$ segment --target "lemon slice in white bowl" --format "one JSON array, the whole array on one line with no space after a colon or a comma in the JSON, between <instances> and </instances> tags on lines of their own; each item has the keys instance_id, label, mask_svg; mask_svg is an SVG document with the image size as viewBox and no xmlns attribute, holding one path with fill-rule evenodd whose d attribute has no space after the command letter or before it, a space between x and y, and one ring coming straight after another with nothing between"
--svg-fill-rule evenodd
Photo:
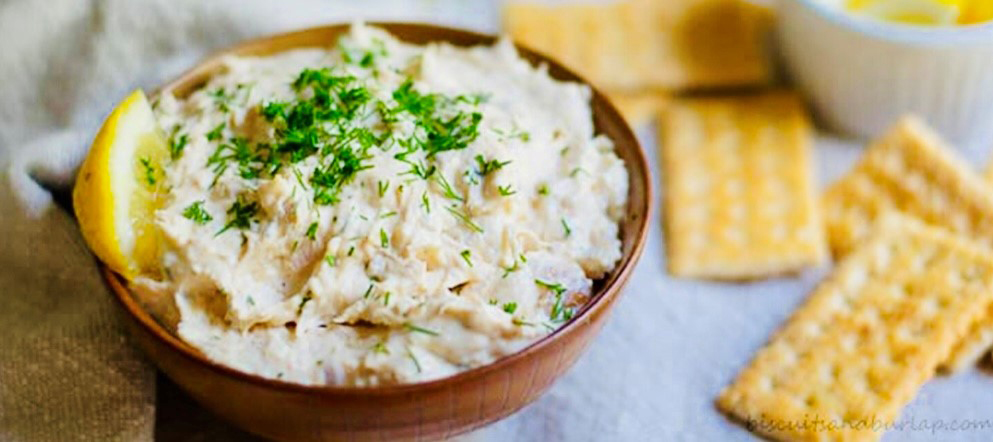
<instances>
[{"instance_id":1,"label":"lemon slice in white bowl","mask_svg":"<svg viewBox=\"0 0 993 442\"><path fill-rule=\"evenodd\" d=\"M159 206L164 193L164 178L162 164L170 157L167 138L156 122L151 106L141 90L137 90L120 103L106 119L78 173L73 195L74 209L84 237L93 252L113 270L131 280L138 274L155 275L158 271L159 235L153 221L155 209Z\"/></svg>"},{"instance_id":2,"label":"lemon slice in white bowl","mask_svg":"<svg viewBox=\"0 0 993 442\"><path fill-rule=\"evenodd\" d=\"M956 0L851 0L848 4L848 9L861 15L884 21L931 26L951 26L957 24L960 13L960 1Z\"/></svg>"}]
</instances>

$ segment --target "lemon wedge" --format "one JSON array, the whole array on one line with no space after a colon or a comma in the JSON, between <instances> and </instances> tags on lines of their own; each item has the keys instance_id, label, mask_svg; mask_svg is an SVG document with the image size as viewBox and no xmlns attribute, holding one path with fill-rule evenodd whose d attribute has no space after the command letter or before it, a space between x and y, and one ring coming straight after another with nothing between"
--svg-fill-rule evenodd
<instances>
[{"instance_id":1,"label":"lemon wedge","mask_svg":"<svg viewBox=\"0 0 993 442\"><path fill-rule=\"evenodd\" d=\"M159 235L154 223L154 214L164 195L164 175L162 166L169 157L168 140L158 125L146 96L141 90L136 90L120 103L107 118L94 140L90 150L78 173L73 194L74 209L84 237L93 252L110 268L130 280L140 274L156 276L159 270Z\"/></svg>"}]
</instances>

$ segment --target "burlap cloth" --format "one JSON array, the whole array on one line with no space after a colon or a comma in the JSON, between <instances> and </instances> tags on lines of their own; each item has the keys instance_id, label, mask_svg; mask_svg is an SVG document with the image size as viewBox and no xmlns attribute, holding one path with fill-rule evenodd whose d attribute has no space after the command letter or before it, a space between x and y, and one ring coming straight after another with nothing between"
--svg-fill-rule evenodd
<instances>
[{"instance_id":1,"label":"burlap cloth","mask_svg":"<svg viewBox=\"0 0 993 442\"><path fill-rule=\"evenodd\" d=\"M494 5L489 2L406 1L118 0L0 0L0 233L0 434L1 441L151 440L156 432L156 373L129 342L68 209L68 197L74 174L102 118L130 89L152 86L181 72L206 53L244 38L289 29L358 18L407 18L483 28L490 25ZM219 435L232 440L247 437L203 415L189 400L167 383L159 403L183 410L159 410L158 415L170 424L157 432L159 439L213 439Z\"/></svg>"}]
</instances>

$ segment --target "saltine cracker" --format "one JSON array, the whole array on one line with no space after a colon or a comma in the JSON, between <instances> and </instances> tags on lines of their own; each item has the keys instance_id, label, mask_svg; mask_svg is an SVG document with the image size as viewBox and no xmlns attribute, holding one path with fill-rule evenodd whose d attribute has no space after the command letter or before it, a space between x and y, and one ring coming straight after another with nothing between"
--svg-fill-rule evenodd
<instances>
[{"instance_id":1,"label":"saltine cracker","mask_svg":"<svg viewBox=\"0 0 993 442\"><path fill-rule=\"evenodd\" d=\"M811 168L811 129L802 102L792 93L776 91L762 94L680 100L669 105L661 118L661 152L664 180L664 210L668 265L671 273L678 276L736 280L752 279L796 271L826 262L827 250Z\"/></svg>"},{"instance_id":2,"label":"saltine cracker","mask_svg":"<svg viewBox=\"0 0 993 442\"><path fill-rule=\"evenodd\" d=\"M874 221L881 212L897 210L959 234L993 251L993 193L986 182L929 128L916 117L905 117L871 145L851 172L830 187L824 195L825 221L832 250L839 256L845 254L868 236ZM955 372L971 365L993 344L993 316L975 325L975 330L964 339L940 369L945 372Z\"/></svg>"},{"instance_id":3,"label":"saltine cracker","mask_svg":"<svg viewBox=\"0 0 993 442\"><path fill-rule=\"evenodd\" d=\"M580 73L598 87L614 91L632 91L648 89L674 90L762 85L769 83L771 72L766 42L771 22L769 9L739 0L673 0L662 2L637 0L598 4L551 5L532 3L511 2L504 9L504 29L514 40L553 57Z\"/></svg>"},{"instance_id":4,"label":"saltine cracker","mask_svg":"<svg viewBox=\"0 0 993 442\"><path fill-rule=\"evenodd\" d=\"M894 422L903 406L908 403L993 300L993 254L952 233L894 213L881 218L871 238L846 257L794 314L718 399L717 406L736 419L746 422L751 429L776 439L794 441L877 441L887 425Z\"/></svg>"}]
</instances>

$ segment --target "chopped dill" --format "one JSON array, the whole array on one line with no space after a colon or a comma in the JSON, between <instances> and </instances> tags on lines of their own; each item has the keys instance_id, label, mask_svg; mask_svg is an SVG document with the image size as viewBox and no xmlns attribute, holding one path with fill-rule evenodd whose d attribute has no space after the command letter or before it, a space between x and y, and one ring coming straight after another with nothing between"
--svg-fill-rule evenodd
<instances>
[{"instance_id":1,"label":"chopped dill","mask_svg":"<svg viewBox=\"0 0 993 442\"><path fill-rule=\"evenodd\" d=\"M185 148L188 144L189 140L188 134L179 134L177 138L174 133L174 136L170 138L169 146L169 150L171 159L175 160L181 157L183 152Z\"/></svg>"},{"instance_id":2,"label":"chopped dill","mask_svg":"<svg viewBox=\"0 0 993 442\"><path fill-rule=\"evenodd\" d=\"M489 160L485 160L482 155L476 155L475 160L478 166L477 173L482 176L485 176L492 172L496 171L500 169L512 161L501 161L494 159Z\"/></svg>"},{"instance_id":3,"label":"chopped dill","mask_svg":"<svg viewBox=\"0 0 993 442\"><path fill-rule=\"evenodd\" d=\"M465 201L463 197L456 192L448 181L443 174L439 173L435 175L437 183L440 185L443 190L443 193L446 198L454 200L461 202Z\"/></svg>"},{"instance_id":4,"label":"chopped dill","mask_svg":"<svg viewBox=\"0 0 993 442\"><path fill-rule=\"evenodd\" d=\"M147 157L139 159L140 163L143 168L144 172L144 178L148 185L155 185L157 181L155 175L155 169L150 160Z\"/></svg>"},{"instance_id":5,"label":"chopped dill","mask_svg":"<svg viewBox=\"0 0 993 442\"><path fill-rule=\"evenodd\" d=\"M316 222L312 222L309 226L306 232L306 237L311 240L315 240L316 238L316 233L318 229L318 223Z\"/></svg>"},{"instance_id":6,"label":"chopped dill","mask_svg":"<svg viewBox=\"0 0 993 442\"><path fill-rule=\"evenodd\" d=\"M468 249L466 249L461 252L460 251L460 255L465 262L466 262L469 267L473 267L473 264L471 260L471 251Z\"/></svg>"},{"instance_id":7,"label":"chopped dill","mask_svg":"<svg viewBox=\"0 0 993 442\"><path fill-rule=\"evenodd\" d=\"M409 323L404 323L404 327L408 330L412 332L416 332L426 334L432 336L438 336L439 334L438 332L428 329L414 325L408 322Z\"/></svg>"},{"instance_id":8,"label":"chopped dill","mask_svg":"<svg viewBox=\"0 0 993 442\"><path fill-rule=\"evenodd\" d=\"M556 295L560 295L564 293L566 289L562 284L558 283L552 283L544 281L540 279L535 279L534 282L538 285L546 289L553 291Z\"/></svg>"},{"instance_id":9,"label":"chopped dill","mask_svg":"<svg viewBox=\"0 0 993 442\"><path fill-rule=\"evenodd\" d=\"M422 193L421 201L421 206L424 207L425 211L430 214L431 209L430 205L430 201L428 197L426 192Z\"/></svg>"},{"instance_id":10,"label":"chopped dill","mask_svg":"<svg viewBox=\"0 0 993 442\"><path fill-rule=\"evenodd\" d=\"M516 191L512 189L512 185L507 185L505 186L499 186L497 187L498 191L501 196L510 196L517 193L516 192Z\"/></svg>"},{"instance_id":11,"label":"chopped dill","mask_svg":"<svg viewBox=\"0 0 993 442\"><path fill-rule=\"evenodd\" d=\"M466 226L472 230L478 233L482 233L483 229L477 224L466 214L452 207L446 207L447 210L460 221Z\"/></svg>"},{"instance_id":12,"label":"chopped dill","mask_svg":"<svg viewBox=\"0 0 993 442\"><path fill-rule=\"evenodd\" d=\"M228 221L223 227L215 236L223 233L233 227L241 230L249 228L259 210L259 204L255 201L250 201L242 195L239 195L226 212L228 216Z\"/></svg>"},{"instance_id":13,"label":"chopped dill","mask_svg":"<svg viewBox=\"0 0 993 442\"><path fill-rule=\"evenodd\" d=\"M195 224L202 225L212 220L214 218L202 207L205 201L199 200L186 207L182 213L185 218L192 220Z\"/></svg>"},{"instance_id":14,"label":"chopped dill","mask_svg":"<svg viewBox=\"0 0 993 442\"><path fill-rule=\"evenodd\" d=\"M383 341L379 341L371 349L373 353L385 354L389 355L389 351L388 349Z\"/></svg>"},{"instance_id":15,"label":"chopped dill","mask_svg":"<svg viewBox=\"0 0 993 442\"><path fill-rule=\"evenodd\" d=\"M414 363L418 373L422 373L422 369L420 364L418 360L409 347L407 347L406 350L408 356L413 362Z\"/></svg>"},{"instance_id":16,"label":"chopped dill","mask_svg":"<svg viewBox=\"0 0 993 442\"><path fill-rule=\"evenodd\" d=\"M220 140L222 136L223 131L227 123L223 122L219 124L206 134L206 139L209 141L213 141Z\"/></svg>"},{"instance_id":17,"label":"chopped dill","mask_svg":"<svg viewBox=\"0 0 993 442\"><path fill-rule=\"evenodd\" d=\"M507 314L512 314L516 311L517 307L517 303L515 302L510 302L503 304L502 308Z\"/></svg>"}]
</instances>

